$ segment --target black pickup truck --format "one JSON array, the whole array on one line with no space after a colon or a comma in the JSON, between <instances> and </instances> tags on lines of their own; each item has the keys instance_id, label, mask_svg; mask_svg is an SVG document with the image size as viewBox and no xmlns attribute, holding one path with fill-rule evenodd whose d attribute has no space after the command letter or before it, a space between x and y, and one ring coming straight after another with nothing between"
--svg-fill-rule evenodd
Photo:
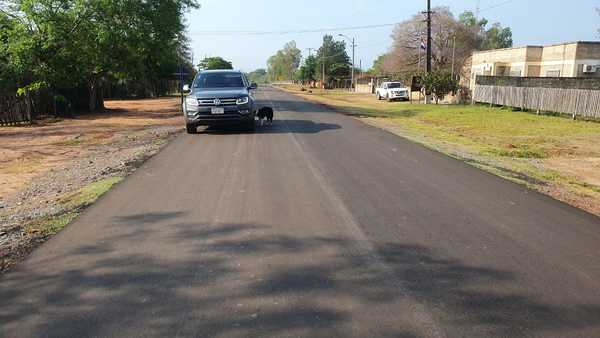
<instances>
[{"instance_id":1,"label":"black pickup truck","mask_svg":"<svg viewBox=\"0 0 600 338\"><path fill-rule=\"evenodd\" d=\"M186 123L187 133L196 133L199 125L214 125L233 124L244 125L248 130L253 131L255 127L255 118L257 106L253 91L258 87L255 83L250 84L246 76L241 71L227 70L211 70L200 72L195 78L191 87L184 85L184 91L190 91L183 103L183 110Z\"/></svg>"}]
</instances>

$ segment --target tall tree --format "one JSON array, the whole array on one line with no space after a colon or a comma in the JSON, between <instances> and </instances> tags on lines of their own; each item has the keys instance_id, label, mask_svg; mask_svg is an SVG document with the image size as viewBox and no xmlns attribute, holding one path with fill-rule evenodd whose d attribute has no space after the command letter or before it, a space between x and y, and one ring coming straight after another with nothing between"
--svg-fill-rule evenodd
<instances>
[{"instance_id":1,"label":"tall tree","mask_svg":"<svg viewBox=\"0 0 600 338\"><path fill-rule=\"evenodd\" d=\"M387 56L386 54L382 54L374 61L373 65L369 71L370 74L374 76L382 76L385 74L384 65L385 60Z\"/></svg>"},{"instance_id":2,"label":"tall tree","mask_svg":"<svg viewBox=\"0 0 600 338\"><path fill-rule=\"evenodd\" d=\"M197 0L149 0L145 1L127 0L116 1L104 0L4 0L2 10L13 22L7 56L19 74L20 87L36 81L45 81L54 89L87 87L89 91L89 110L103 105L101 86L109 77L134 79L146 82L151 88L158 77L172 74L180 60L185 57L183 51L188 48L184 33L185 26L183 14L188 8L197 7Z\"/></svg>"},{"instance_id":3,"label":"tall tree","mask_svg":"<svg viewBox=\"0 0 600 338\"><path fill-rule=\"evenodd\" d=\"M301 58L301 52L297 47L295 41L290 41L284 45L283 49L279 50L276 54L270 57L267 62L268 68L269 78L274 81L285 80L292 80L300 64Z\"/></svg>"},{"instance_id":4,"label":"tall tree","mask_svg":"<svg viewBox=\"0 0 600 338\"><path fill-rule=\"evenodd\" d=\"M227 69L233 69L232 63L231 62L226 60L221 57L209 57L204 59L203 59L198 66L201 70L206 70Z\"/></svg>"},{"instance_id":5,"label":"tall tree","mask_svg":"<svg viewBox=\"0 0 600 338\"><path fill-rule=\"evenodd\" d=\"M311 55L305 58L303 63L298 70L297 78L305 83L305 81L312 82L317 80L317 74L316 70L318 66L318 62L315 56Z\"/></svg>"},{"instance_id":6,"label":"tall tree","mask_svg":"<svg viewBox=\"0 0 600 338\"><path fill-rule=\"evenodd\" d=\"M494 23L491 28L485 31L484 38L484 42L480 49L488 50L493 49L508 48L513 46L512 32L509 27L504 27L499 23Z\"/></svg>"},{"instance_id":7,"label":"tall tree","mask_svg":"<svg viewBox=\"0 0 600 338\"><path fill-rule=\"evenodd\" d=\"M476 41L477 32L467 28L456 20L447 7L438 7L434 9L435 14L432 26L432 64L434 69L440 69L449 70L452 62L453 44L455 36L457 41L455 57L458 65L469 55L477 43ZM395 73L407 78L411 75L424 69L426 58L425 53L421 46L426 39L426 24L423 20L422 15L418 14L396 26L393 32L393 45L391 50L383 64L384 70L388 73Z\"/></svg>"},{"instance_id":8,"label":"tall tree","mask_svg":"<svg viewBox=\"0 0 600 338\"><path fill-rule=\"evenodd\" d=\"M260 83L266 83L267 81L267 73L266 69L259 68L247 74L248 78L251 82Z\"/></svg>"},{"instance_id":9,"label":"tall tree","mask_svg":"<svg viewBox=\"0 0 600 338\"><path fill-rule=\"evenodd\" d=\"M510 28L504 28L499 24L494 24L491 28L485 29L488 23L487 19L477 19L473 13L468 11L459 15L457 20L447 7L439 7L434 9L435 13L433 21L432 34L432 62L434 69L450 72L453 62L456 70L461 69L465 62L471 55L474 50L497 48L504 48L512 46L512 33ZM393 33L393 45L390 51L379 64L385 73L391 73L407 78L423 70L425 62L425 54L421 47L426 35L426 25L423 20L422 15L418 14L396 26Z\"/></svg>"},{"instance_id":10,"label":"tall tree","mask_svg":"<svg viewBox=\"0 0 600 338\"><path fill-rule=\"evenodd\" d=\"M320 78L324 66L325 72L325 82L330 83L334 80L340 80L349 77L351 69L350 68L350 59L346 51L346 46L345 41L337 41L333 39L333 36L329 35L325 35L323 38L323 42L316 55L317 63L317 69L315 70L318 78Z\"/></svg>"}]
</instances>

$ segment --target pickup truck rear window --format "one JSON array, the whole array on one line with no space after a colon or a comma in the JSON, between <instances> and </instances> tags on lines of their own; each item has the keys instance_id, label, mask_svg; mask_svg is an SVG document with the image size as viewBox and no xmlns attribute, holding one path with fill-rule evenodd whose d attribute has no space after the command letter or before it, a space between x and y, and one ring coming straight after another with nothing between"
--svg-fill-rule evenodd
<instances>
[{"instance_id":1,"label":"pickup truck rear window","mask_svg":"<svg viewBox=\"0 0 600 338\"><path fill-rule=\"evenodd\" d=\"M194 83L194 88L240 88L245 87L243 79L241 74L231 73L205 73L199 75Z\"/></svg>"}]
</instances>

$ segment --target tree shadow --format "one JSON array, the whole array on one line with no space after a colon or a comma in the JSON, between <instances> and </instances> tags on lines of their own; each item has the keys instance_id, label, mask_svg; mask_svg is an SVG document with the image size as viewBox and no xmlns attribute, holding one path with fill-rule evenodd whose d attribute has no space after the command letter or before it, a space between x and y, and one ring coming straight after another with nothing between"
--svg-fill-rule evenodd
<instances>
[{"instance_id":1,"label":"tree shadow","mask_svg":"<svg viewBox=\"0 0 600 338\"><path fill-rule=\"evenodd\" d=\"M375 336L411 337L423 336L424 332L400 324L410 315L410 308L402 308L403 301L420 303L449 337L460 334L521 337L533 336L550 330L571 336L575 330L600 330L600 305L552 305L532 295L509 292L500 286L519 283L513 272L466 264L458 260L439 257L426 247L393 242L373 242L373 253L357 250L361 243L348 238L282 235L272 226L256 224L176 222L186 214L174 212L123 216L115 219L114 228L127 223L128 230L139 231L156 224L151 240L160 240L162 250L177 250L176 259L168 259L168 253L122 250L140 240L134 237L123 237L120 231L98 243L79 245L51 259L62 263L55 269L35 270L22 267L0 279L0 323L0 335L93 336L119 335L184 336L263 336L287 334L297 336L364 336L366 331ZM382 313L381 321L374 322L364 319ZM364 331L348 331L355 325Z\"/></svg>"}]
</instances>

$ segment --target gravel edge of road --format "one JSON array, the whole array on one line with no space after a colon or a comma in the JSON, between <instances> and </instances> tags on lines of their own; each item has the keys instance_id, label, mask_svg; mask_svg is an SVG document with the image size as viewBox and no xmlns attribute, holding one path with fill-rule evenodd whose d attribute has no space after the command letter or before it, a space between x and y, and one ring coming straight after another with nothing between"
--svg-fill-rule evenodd
<instances>
[{"instance_id":1,"label":"gravel edge of road","mask_svg":"<svg viewBox=\"0 0 600 338\"><path fill-rule=\"evenodd\" d=\"M182 132L181 128L173 126L159 126L133 132L124 132L115 135L109 143L94 146L83 156L35 177L27 187L8 197L0 209L0 276L12 269L38 247L77 218L79 214L126 177L136 171L142 164L155 155L178 135ZM95 183L112 181L102 188L93 187Z\"/></svg>"}]
</instances>

